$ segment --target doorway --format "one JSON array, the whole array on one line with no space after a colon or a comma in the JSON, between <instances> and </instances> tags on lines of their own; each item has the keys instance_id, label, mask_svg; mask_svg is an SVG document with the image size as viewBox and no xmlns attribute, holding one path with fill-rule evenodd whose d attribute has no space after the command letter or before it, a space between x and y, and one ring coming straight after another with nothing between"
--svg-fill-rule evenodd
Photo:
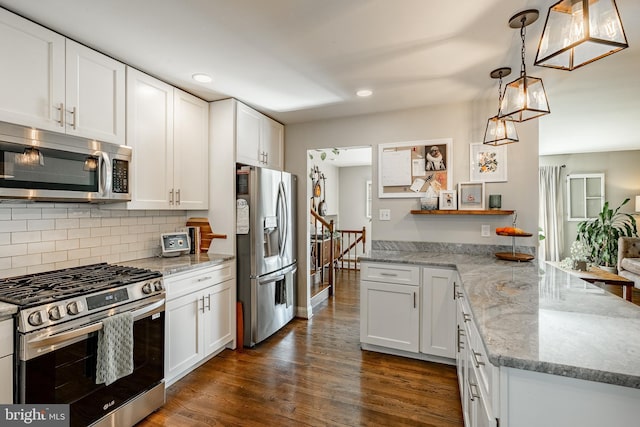
<instances>
[{"instance_id":1,"label":"doorway","mask_svg":"<svg viewBox=\"0 0 640 427\"><path fill-rule=\"evenodd\" d=\"M372 147L351 147L312 149L307 151L307 162L306 193L310 208L307 214L307 253L308 259L307 284L312 307L329 298L333 293L342 275L335 275L337 270L359 270L358 256L370 250L371 220L370 215L371 205Z\"/></svg>"}]
</instances>

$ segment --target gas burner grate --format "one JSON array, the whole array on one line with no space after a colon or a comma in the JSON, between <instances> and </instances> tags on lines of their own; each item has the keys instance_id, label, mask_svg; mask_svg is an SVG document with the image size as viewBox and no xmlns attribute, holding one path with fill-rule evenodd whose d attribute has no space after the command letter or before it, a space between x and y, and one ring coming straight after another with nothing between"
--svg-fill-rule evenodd
<instances>
[{"instance_id":1,"label":"gas burner grate","mask_svg":"<svg viewBox=\"0 0 640 427\"><path fill-rule=\"evenodd\" d=\"M163 276L158 272L140 268L115 265L104 263L69 268L41 273L32 274L3 279L0 279L0 301L18 305L24 307L49 303L76 296L144 281Z\"/></svg>"}]
</instances>

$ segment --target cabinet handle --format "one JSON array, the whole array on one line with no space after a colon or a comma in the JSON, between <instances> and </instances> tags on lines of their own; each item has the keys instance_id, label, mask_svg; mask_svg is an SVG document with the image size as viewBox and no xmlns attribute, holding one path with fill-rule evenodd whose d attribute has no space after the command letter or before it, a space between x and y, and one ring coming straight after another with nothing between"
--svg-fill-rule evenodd
<instances>
[{"instance_id":1,"label":"cabinet handle","mask_svg":"<svg viewBox=\"0 0 640 427\"><path fill-rule=\"evenodd\" d=\"M174 191L172 188L169 193L169 201L170 205L173 205L174 201Z\"/></svg>"},{"instance_id":2,"label":"cabinet handle","mask_svg":"<svg viewBox=\"0 0 640 427\"><path fill-rule=\"evenodd\" d=\"M480 398L480 396L477 390L477 384L475 384L469 381L468 383L468 387L470 394L470 399L471 401L475 401L476 398ZM475 388L475 393L474 391Z\"/></svg>"},{"instance_id":3,"label":"cabinet handle","mask_svg":"<svg viewBox=\"0 0 640 427\"><path fill-rule=\"evenodd\" d=\"M59 119L57 122L61 125L59 126L64 127L64 118L65 113L64 104L62 103L61 102L59 107L55 107L59 112Z\"/></svg>"},{"instance_id":4,"label":"cabinet handle","mask_svg":"<svg viewBox=\"0 0 640 427\"><path fill-rule=\"evenodd\" d=\"M480 366L481 365L485 365L485 363L478 360L478 356L481 356L481 353L476 352L472 350L471 353L474 364L478 369Z\"/></svg>"},{"instance_id":5,"label":"cabinet handle","mask_svg":"<svg viewBox=\"0 0 640 427\"><path fill-rule=\"evenodd\" d=\"M459 292L456 292L456 296L454 296L458 299L462 299L464 297L463 293Z\"/></svg>"},{"instance_id":6,"label":"cabinet handle","mask_svg":"<svg viewBox=\"0 0 640 427\"><path fill-rule=\"evenodd\" d=\"M211 294L208 294L207 297L207 307L208 311L211 311ZM204 301L204 296L203 299Z\"/></svg>"},{"instance_id":7,"label":"cabinet handle","mask_svg":"<svg viewBox=\"0 0 640 427\"><path fill-rule=\"evenodd\" d=\"M269 163L268 158L268 154L270 153L266 152L265 153L265 164L268 164Z\"/></svg>"},{"instance_id":8,"label":"cabinet handle","mask_svg":"<svg viewBox=\"0 0 640 427\"><path fill-rule=\"evenodd\" d=\"M207 276L205 277L199 278L198 277L197 282L201 282L211 280L212 278L211 276Z\"/></svg>"},{"instance_id":9,"label":"cabinet handle","mask_svg":"<svg viewBox=\"0 0 640 427\"><path fill-rule=\"evenodd\" d=\"M417 308L416 303L416 292L413 292L413 305L414 309Z\"/></svg>"},{"instance_id":10,"label":"cabinet handle","mask_svg":"<svg viewBox=\"0 0 640 427\"><path fill-rule=\"evenodd\" d=\"M471 319L470 315L463 312L463 319L465 323L471 321Z\"/></svg>"},{"instance_id":11,"label":"cabinet handle","mask_svg":"<svg viewBox=\"0 0 640 427\"><path fill-rule=\"evenodd\" d=\"M394 273L390 273L382 272L380 274L381 276L390 277L397 277L398 275Z\"/></svg>"},{"instance_id":12,"label":"cabinet handle","mask_svg":"<svg viewBox=\"0 0 640 427\"><path fill-rule=\"evenodd\" d=\"M72 117L72 121L71 125L72 129L76 130L77 128L77 107L73 107L72 110L68 111L71 113Z\"/></svg>"},{"instance_id":13,"label":"cabinet handle","mask_svg":"<svg viewBox=\"0 0 640 427\"><path fill-rule=\"evenodd\" d=\"M203 295L202 298L202 313L205 313L204 296ZM200 301L200 299L197 300Z\"/></svg>"},{"instance_id":14,"label":"cabinet handle","mask_svg":"<svg viewBox=\"0 0 640 427\"><path fill-rule=\"evenodd\" d=\"M180 203L180 194L181 190L179 189L177 190L176 191L176 204L179 205Z\"/></svg>"},{"instance_id":15,"label":"cabinet handle","mask_svg":"<svg viewBox=\"0 0 640 427\"><path fill-rule=\"evenodd\" d=\"M464 330L462 329L458 326L457 329L457 335L458 333L457 342L457 351L459 352L463 349L464 349L462 340L461 339L462 336L464 336Z\"/></svg>"}]
</instances>

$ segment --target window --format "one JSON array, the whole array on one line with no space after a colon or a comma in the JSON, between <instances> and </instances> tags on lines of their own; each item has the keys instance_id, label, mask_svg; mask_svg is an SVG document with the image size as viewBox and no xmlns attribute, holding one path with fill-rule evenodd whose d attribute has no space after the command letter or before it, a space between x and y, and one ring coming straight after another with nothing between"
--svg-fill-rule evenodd
<instances>
[{"instance_id":1,"label":"window","mask_svg":"<svg viewBox=\"0 0 640 427\"><path fill-rule=\"evenodd\" d=\"M605 198L604 190L605 188L605 179L603 173L594 173L590 174L575 174L567 176L567 199L568 221L581 221L597 217L601 211L604 204Z\"/></svg>"}]
</instances>

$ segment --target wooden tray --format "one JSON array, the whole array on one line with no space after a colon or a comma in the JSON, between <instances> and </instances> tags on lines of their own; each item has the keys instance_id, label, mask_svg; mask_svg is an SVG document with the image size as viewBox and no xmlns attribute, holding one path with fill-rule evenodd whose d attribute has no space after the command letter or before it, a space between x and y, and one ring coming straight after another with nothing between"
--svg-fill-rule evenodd
<instances>
[{"instance_id":1,"label":"wooden tray","mask_svg":"<svg viewBox=\"0 0 640 427\"><path fill-rule=\"evenodd\" d=\"M534 259L534 256L533 256L529 254L518 253L506 252L502 252L500 253L495 253L495 256L500 259L505 260L522 262L520 261L529 261Z\"/></svg>"},{"instance_id":2,"label":"wooden tray","mask_svg":"<svg viewBox=\"0 0 640 427\"><path fill-rule=\"evenodd\" d=\"M530 233L519 233L521 234L512 233L496 232L496 234L502 236L521 237L530 237L534 234Z\"/></svg>"}]
</instances>

